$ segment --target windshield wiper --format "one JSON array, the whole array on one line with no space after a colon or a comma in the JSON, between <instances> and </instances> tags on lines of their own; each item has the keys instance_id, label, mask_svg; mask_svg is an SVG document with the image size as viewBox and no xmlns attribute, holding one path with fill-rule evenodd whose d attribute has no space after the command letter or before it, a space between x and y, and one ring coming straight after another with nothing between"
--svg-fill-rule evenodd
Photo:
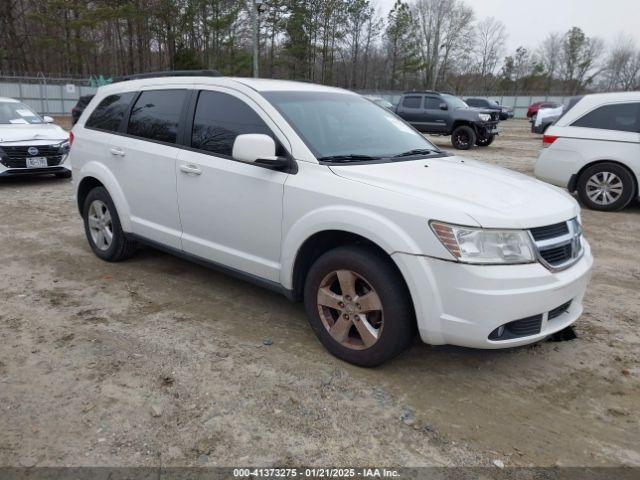
<instances>
[{"instance_id":1,"label":"windshield wiper","mask_svg":"<svg viewBox=\"0 0 640 480\"><path fill-rule=\"evenodd\" d=\"M401 157L417 155L423 155L433 153L440 153L436 150L432 149L413 149L393 156L394 158L397 157Z\"/></svg>"},{"instance_id":2,"label":"windshield wiper","mask_svg":"<svg viewBox=\"0 0 640 480\"><path fill-rule=\"evenodd\" d=\"M344 162L344 163L360 161L377 160L381 158L379 157L366 155L354 154L347 154L343 155L326 156L318 158L319 161L334 162Z\"/></svg>"}]
</instances>

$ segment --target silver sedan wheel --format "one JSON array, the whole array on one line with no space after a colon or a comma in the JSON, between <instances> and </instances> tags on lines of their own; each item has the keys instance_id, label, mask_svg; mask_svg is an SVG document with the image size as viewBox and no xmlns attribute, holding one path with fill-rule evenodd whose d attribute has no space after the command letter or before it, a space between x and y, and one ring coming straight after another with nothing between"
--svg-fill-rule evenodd
<instances>
[{"instance_id":1,"label":"silver sedan wheel","mask_svg":"<svg viewBox=\"0 0 640 480\"><path fill-rule=\"evenodd\" d=\"M384 319L382 303L380 297L367 280L357 273L350 270L338 270L330 273L323 278L317 293L317 307L322 323L330 335L339 343L345 347L356 350L371 348L379 339L384 325Z\"/></svg>"},{"instance_id":2,"label":"silver sedan wheel","mask_svg":"<svg viewBox=\"0 0 640 480\"><path fill-rule=\"evenodd\" d=\"M91 237L94 244L99 250L104 251L108 250L112 243L113 239L113 226L111 214L106 204L100 200L94 200L90 205L88 215L88 223Z\"/></svg>"},{"instance_id":3,"label":"silver sedan wheel","mask_svg":"<svg viewBox=\"0 0 640 480\"><path fill-rule=\"evenodd\" d=\"M615 173L603 171L605 172L599 172L591 176L586 183L586 193L590 200L599 205L611 205L619 199L623 192L623 182Z\"/></svg>"}]
</instances>

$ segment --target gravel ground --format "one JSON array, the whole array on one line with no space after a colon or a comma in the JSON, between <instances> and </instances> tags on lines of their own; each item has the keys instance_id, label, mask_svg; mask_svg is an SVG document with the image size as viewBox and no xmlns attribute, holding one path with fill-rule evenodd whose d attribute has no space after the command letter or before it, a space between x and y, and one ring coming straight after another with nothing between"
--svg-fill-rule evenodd
<instances>
[{"instance_id":1,"label":"gravel ground","mask_svg":"<svg viewBox=\"0 0 640 480\"><path fill-rule=\"evenodd\" d=\"M508 466L590 465L640 465L640 381L639 356L640 208L637 203L620 213L583 212L583 225L596 259L583 317L576 323L577 340L545 343L506 351L482 351L452 347L429 347L416 341L410 350L388 365L369 370L347 365L326 353L308 327L302 307L268 291L153 250L143 250L127 263L107 264L90 253L73 200L71 182L52 178L4 180L0 187L0 465L44 466L199 465L413 465L490 465L498 459ZM541 139L528 133L525 121L503 122L503 133L491 147L470 151L469 156L531 174ZM433 139L439 145L451 149L448 137Z\"/></svg>"}]
</instances>

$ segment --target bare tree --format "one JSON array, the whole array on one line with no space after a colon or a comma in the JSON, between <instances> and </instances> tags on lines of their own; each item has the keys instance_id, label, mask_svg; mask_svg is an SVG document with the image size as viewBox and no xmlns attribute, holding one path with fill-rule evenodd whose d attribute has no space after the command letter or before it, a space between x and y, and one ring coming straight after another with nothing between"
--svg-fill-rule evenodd
<instances>
[{"instance_id":1,"label":"bare tree","mask_svg":"<svg viewBox=\"0 0 640 480\"><path fill-rule=\"evenodd\" d=\"M553 80L557 75L561 60L562 40L562 35L556 32L548 34L542 42L537 52L538 59L544 68L544 72L547 78L546 87L546 94L550 93Z\"/></svg>"},{"instance_id":2,"label":"bare tree","mask_svg":"<svg viewBox=\"0 0 640 480\"><path fill-rule=\"evenodd\" d=\"M621 90L628 91L640 87L640 52L637 48L634 39L628 35L621 34L615 41L607 57L606 65L604 74L605 80L606 90Z\"/></svg>"},{"instance_id":3,"label":"bare tree","mask_svg":"<svg viewBox=\"0 0 640 480\"><path fill-rule=\"evenodd\" d=\"M478 22L476 29L476 54L478 58L478 73L482 79L484 90L488 90L488 83L492 81L496 69L503 54L507 35L505 25L500 21L492 17L488 17Z\"/></svg>"}]
</instances>

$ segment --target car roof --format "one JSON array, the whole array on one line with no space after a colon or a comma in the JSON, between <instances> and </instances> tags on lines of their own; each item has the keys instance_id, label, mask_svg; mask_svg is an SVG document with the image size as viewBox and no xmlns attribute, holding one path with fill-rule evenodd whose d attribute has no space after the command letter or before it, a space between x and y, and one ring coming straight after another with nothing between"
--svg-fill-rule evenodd
<instances>
[{"instance_id":1,"label":"car roof","mask_svg":"<svg viewBox=\"0 0 640 480\"><path fill-rule=\"evenodd\" d=\"M100 91L106 94L134 90L149 87L153 87L167 85L177 86L182 85L205 85L235 87L243 86L259 92L280 91L337 92L356 94L343 89L310 83L305 82L282 80L254 78L232 77L192 76L164 76L162 77L157 77L122 81L100 87Z\"/></svg>"},{"instance_id":2,"label":"car roof","mask_svg":"<svg viewBox=\"0 0 640 480\"><path fill-rule=\"evenodd\" d=\"M20 102L19 100L7 97L0 97L0 102L21 103Z\"/></svg>"},{"instance_id":3,"label":"car roof","mask_svg":"<svg viewBox=\"0 0 640 480\"><path fill-rule=\"evenodd\" d=\"M590 94L583 97L570 109L566 113L559 121L557 125L561 126L565 126L570 124L588 112L598 107L610 104L632 102L640 102L640 90L633 92L620 92L608 93Z\"/></svg>"}]
</instances>

